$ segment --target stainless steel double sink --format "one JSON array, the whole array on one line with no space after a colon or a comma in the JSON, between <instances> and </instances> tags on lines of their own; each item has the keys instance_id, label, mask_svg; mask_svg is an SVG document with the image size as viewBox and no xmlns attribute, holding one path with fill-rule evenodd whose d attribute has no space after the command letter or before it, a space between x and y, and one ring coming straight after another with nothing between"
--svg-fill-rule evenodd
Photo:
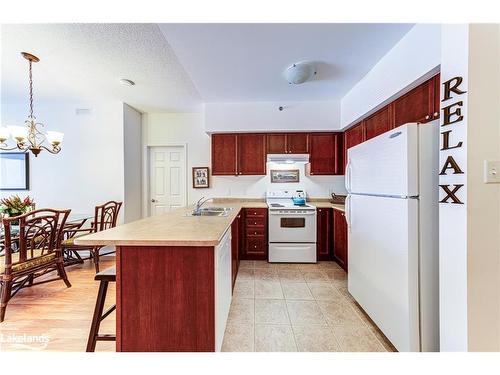
<instances>
[{"instance_id":1,"label":"stainless steel double sink","mask_svg":"<svg viewBox=\"0 0 500 375\"><path fill-rule=\"evenodd\" d=\"M191 212L186 214L186 216L228 216L230 211L234 208L230 207L205 207L207 208L202 208L198 210L194 210Z\"/></svg>"}]
</instances>

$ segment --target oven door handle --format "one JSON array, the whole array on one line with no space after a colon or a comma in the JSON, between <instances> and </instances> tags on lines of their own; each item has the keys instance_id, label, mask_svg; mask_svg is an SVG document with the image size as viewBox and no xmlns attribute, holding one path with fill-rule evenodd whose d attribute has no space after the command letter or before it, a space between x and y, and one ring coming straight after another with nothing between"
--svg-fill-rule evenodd
<instances>
[{"instance_id":1,"label":"oven door handle","mask_svg":"<svg viewBox=\"0 0 500 375\"><path fill-rule=\"evenodd\" d=\"M316 215L316 211L313 211L305 213L293 213L295 212L284 213L274 212L270 211L269 215L280 216L303 216Z\"/></svg>"}]
</instances>

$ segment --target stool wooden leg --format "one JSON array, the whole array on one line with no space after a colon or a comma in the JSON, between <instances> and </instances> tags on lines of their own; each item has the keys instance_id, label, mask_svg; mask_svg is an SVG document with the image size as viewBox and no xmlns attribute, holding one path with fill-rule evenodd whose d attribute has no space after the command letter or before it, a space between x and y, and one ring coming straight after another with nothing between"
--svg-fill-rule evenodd
<instances>
[{"instance_id":1,"label":"stool wooden leg","mask_svg":"<svg viewBox=\"0 0 500 375\"><path fill-rule=\"evenodd\" d=\"M92 257L94 262L96 273L96 274L100 272L99 261L99 253L100 249L99 247L95 247L92 251Z\"/></svg>"},{"instance_id":2,"label":"stool wooden leg","mask_svg":"<svg viewBox=\"0 0 500 375\"><path fill-rule=\"evenodd\" d=\"M104 280L100 282L98 294L97 298L94 312L90 331L87 345L86 352L94 352L96 344L98 334L101 321L101 318L104 307L108 285L108 281Z\"/></svg>"}]
</instances>

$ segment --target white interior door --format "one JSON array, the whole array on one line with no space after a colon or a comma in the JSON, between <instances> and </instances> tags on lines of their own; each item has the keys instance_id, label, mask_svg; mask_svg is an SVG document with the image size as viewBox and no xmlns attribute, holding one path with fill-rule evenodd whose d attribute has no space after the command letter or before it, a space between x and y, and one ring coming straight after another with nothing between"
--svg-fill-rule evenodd
<instances>
[{"instance_id":1,"label":"white interior door","mask_svg":"<svg viewBox=\"0 0 500 375\"><path fill-rule=\"evenodd\" d=\"M186 205L186 169L185 150L184 146L167 146L163 147L150 147L150 184L149 188L150 194L150 213L152 216L167 212L174 208L181 207Z\"/></svg>"}]
</instances>

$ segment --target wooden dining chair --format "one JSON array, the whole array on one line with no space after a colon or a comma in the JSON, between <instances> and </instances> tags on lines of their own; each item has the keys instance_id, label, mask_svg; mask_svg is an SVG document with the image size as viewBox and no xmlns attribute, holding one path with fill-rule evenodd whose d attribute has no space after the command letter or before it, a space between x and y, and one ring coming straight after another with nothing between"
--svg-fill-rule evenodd
<instances>
[{"instance_id":1,"label":"wooden dining chair","mask_svg":"<svg viewBox=\"0 0 500 375\"><path fill-rule=\"evenodd\" d=\"M4 232L4 254L0 258L0 323L4 320L8 301L24 287L62 279L67 287L71 287L64 268L61 246L63 227L71 210L40 209L15 217L3 218ZM34 282L35 279L52 271L57 271L57 277ZM12 222L19 222L19 232L13 234L12 227Z\"/></svg>"},{"instance_id":2,"label":"wooden dining chair","mask_svg":"<svg viewBox=\"0 0 500 375\"><path fill-rule=\"evenodd\" d=\"M70 228L64 232L67 237L62 243L63 251L70 251L76 253L87 250L90 252L90 257L94 262L96 273L99 273L99 261L100 251L104 246L89 247L89 246L76 245L74 240L82 236L112 228L116 226L118 217L123 202L109 201L101 205L95 207L94 219L89 228L79 228L81 229ZM78 254L77 258L81 258Z\"/></svg>"}]
</instances>

